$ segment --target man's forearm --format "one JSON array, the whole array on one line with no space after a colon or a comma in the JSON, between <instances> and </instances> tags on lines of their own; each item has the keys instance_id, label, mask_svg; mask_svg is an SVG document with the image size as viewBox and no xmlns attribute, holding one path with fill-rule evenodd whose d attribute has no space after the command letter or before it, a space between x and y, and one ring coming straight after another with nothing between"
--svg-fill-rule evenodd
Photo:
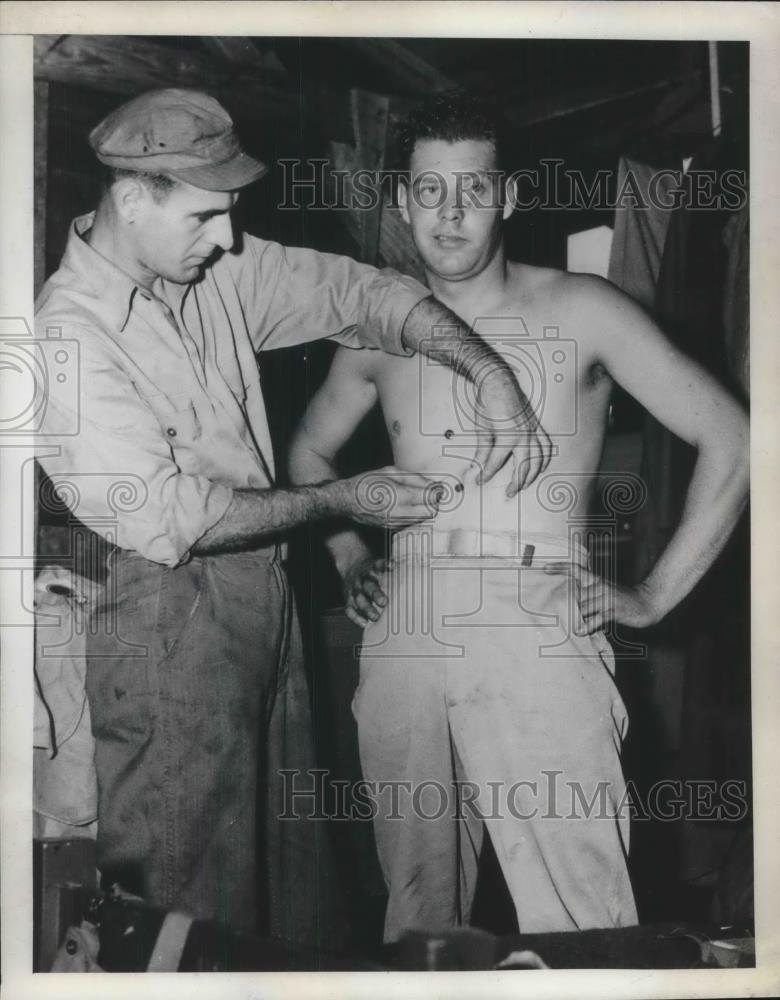
<instances>
[{"instance_id":1,"label":"man's forearm","mask_svg":"<svg viewBox=\"0 0 780 1000\"><path fill-rule=\"evenodd\" d=\"M305 486L288 489L236 489L230 504L222 518L203 535L193 548L193 555L203 555L251 549L279 534L308 522L347 515L348 509L343 482L327 482L312 486Z\"/></svg>"},{"instance_id":2,"label":"man's forearm","mask_svg":"<svg viewBox=\"0 0 780 1000\"><path fill-rule=\"evenodd\" d=\"M402 343L405 348L422 353L434 360L453 369L457 373L478 384L493 376L507 378L516 385L516 379L509 364L493 348L477 335L450 309L432 296L419 302L408 314L402 330Z\"/></svg>"},{"instance_id":3,"label":"man's forearm","mask_svg":"<svg viewBox=\"0 0 780 1000\"><path fill-rule=\"evenodd\" d=\"M363 524L382 527L418 523L436 516L440 497L436 482L431 478L418 473L403 473L390 466L351 478L301 486L288 489L234 490L232 501L222 518L205 533L192 549L195 555L250 549L288 530L310 522L348 518Z\"/></svg>"},{"instance_id":4,"label":"man's forearm","mask_svg":"<svg viewBox=\"0 0 780 1000\"><path fill-rule=\"evenodd\" d=\"M291 447L288 464L290 476L295 483L307 484L338 479L338 471L334 463L311 449L304 446L295 438ZM340 576L344 579L352 567L362 560L371 557L371 551L355 528L347 526L340 528L336 528L328 533L324 540Z\"/></svg>"},{"instance_id":5,"label":"man's forearm","mask_svg":"<svg viewBox=\"0 0 780 1000\"><path fill-rule=\"evenodd\" d=\"M406 317L402 332L402 344L426 355L470 380L476 386L477 448L474 460L479 468L478 482L489 482L513 454L515 469L506 493L512 496L535 481L548 465L552 454L552 444L508 363L488 344L446 307L432 297L418 302Z\"/></svg>"},{"instance_id":6,"label":"man's forearm","mask_svg":"<svg viewBox=\"0 0 780 1000\"><path fill-rule=\"evenodd\" d=\"M681 521L665 550L640 587L647 595L655 612L655 620L659 620L685 598L710 567L725 545L746 505L749 482L746 440L729 449L712 445L701 450L688 491Z\"/></svg>"}]
</instances>

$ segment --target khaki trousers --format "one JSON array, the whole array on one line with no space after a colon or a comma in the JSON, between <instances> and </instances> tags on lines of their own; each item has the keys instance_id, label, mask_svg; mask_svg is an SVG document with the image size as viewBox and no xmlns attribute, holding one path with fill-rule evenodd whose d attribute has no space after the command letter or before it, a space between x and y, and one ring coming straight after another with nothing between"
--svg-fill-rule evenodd
<instances>
[{"instance_id":1,"label":"khaki trousers","mask_svg":"<svg viewBox=\"0 0 780 1000\"><path fill-rule=\"evenodd\" d=\"M520 932L530 933L629 925L638 921L627 869L628 808L617 814L626 789L618 755L627 729L626 711L613 680L614 656L604 635L576 636L571 627L581 619L571 578L544 572L548 560L587 560L585 550L562 539L523 537L517 556L464 557L448 553L448 542L414 528L395 536L387 609L364 633L359 684L352 706L358 724L361 761L376 812L374 824L378 853L389 891L384 940L393 941L408 927L443 928L469 922L484 827L488 830L516 908Z\"/></svg>"}]
</instances>

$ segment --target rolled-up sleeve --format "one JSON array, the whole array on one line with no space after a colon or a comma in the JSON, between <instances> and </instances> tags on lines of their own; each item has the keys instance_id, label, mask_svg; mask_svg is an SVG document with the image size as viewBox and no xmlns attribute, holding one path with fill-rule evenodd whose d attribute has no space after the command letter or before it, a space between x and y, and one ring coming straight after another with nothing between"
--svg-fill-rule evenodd
<instances>
[{"instance_id":1,"label":"rolled-up sleeve","mask_svg":"<svg viewBox=\"0 0 780 1000\"><path fill-rule=\"evenodd\" d=\"M291 248L245 235L244 251L236 258L238 288L246 312L249 329L256 350L276 348L328 337L348 346L368 346L401 355L409 353L402 344L403 326L411 310L422 300L431 296L431 291L414 279L391 269L377 269L344 256L322 253L304 248Z\"/></svg>"},{"instance_id":2,"label":"rolled-up sleeve","mask_svg":"<svg viewBox=\"0 0 780 1000\"><path fill-rule=\"evenodd\" d=\"M196 542L223 516L233 497L232 489L201 476L181 473L156 418L110 351L99 342L99 335L90 330L69 331L79 346L79 385L52 383L36 442L36 455L60 497L83 523L120 547L136 551L152 561L172 566L185 562Z\"/></svg>"}]
</instances>

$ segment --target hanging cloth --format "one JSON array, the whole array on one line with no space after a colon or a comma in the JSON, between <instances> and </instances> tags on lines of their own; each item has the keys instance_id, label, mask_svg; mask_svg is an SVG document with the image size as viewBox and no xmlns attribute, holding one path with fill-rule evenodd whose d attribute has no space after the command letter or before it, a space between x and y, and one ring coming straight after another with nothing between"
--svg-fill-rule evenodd
<instances>
[{"instance_id":1,"label":"hanging cloth","mask_svg":"<svg viewBox=\"0 0 780 1000\"><path fill-rule=\"evenodd\" d=\"M745 399L749 398L750 361L749 349L749 213L747 203L740 211L729 218L723 230L722 238L727 251L727 260L723 307L723 320L728 367L737 386L741 389Z\"/></svg>"},{"instance_id":2,"label":"hanging cloth","mask_svg":"<svg viewBox=\"0 0 780 1000\"><path fill-rule=\"evenodd\" d=\"M670 209L663 206L673 204L673 190L679 185L671 171L659 172L657 167L626 158L621 158L618 167L615 219L608 274L608 279L646 308L651 309L655 301L656 289L670 218Z\"/></svg>"}]
</instances>

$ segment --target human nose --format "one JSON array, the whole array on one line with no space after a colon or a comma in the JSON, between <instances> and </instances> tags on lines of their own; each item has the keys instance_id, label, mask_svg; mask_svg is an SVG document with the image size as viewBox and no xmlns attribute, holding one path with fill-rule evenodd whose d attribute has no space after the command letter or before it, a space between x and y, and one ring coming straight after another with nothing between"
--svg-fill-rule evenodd
<instances>
[{"instance_id":1,"label":"human nose","mask_svg":"<svg viewBox=\"0 0 780 1000\"><path fill-rule=\"evenodd\" d=\"M464 213L462 192L458 190L458 185L450 183L445 188L445 196L439 209L439 216L444 221L455 221L461 219Z\"/></svg>"},{"instance_id":2,"label":"human nose","mask_svg":"<svg viewBox=\"0 0 780 1000\"><path fill-rule=\"evenodd\" d=\"M229 251L234 242L232 222L229 214L217 216L212 219L212 229L210 236L215 246L218 246L225 251Z\"/></svg>"}]
</instances>

